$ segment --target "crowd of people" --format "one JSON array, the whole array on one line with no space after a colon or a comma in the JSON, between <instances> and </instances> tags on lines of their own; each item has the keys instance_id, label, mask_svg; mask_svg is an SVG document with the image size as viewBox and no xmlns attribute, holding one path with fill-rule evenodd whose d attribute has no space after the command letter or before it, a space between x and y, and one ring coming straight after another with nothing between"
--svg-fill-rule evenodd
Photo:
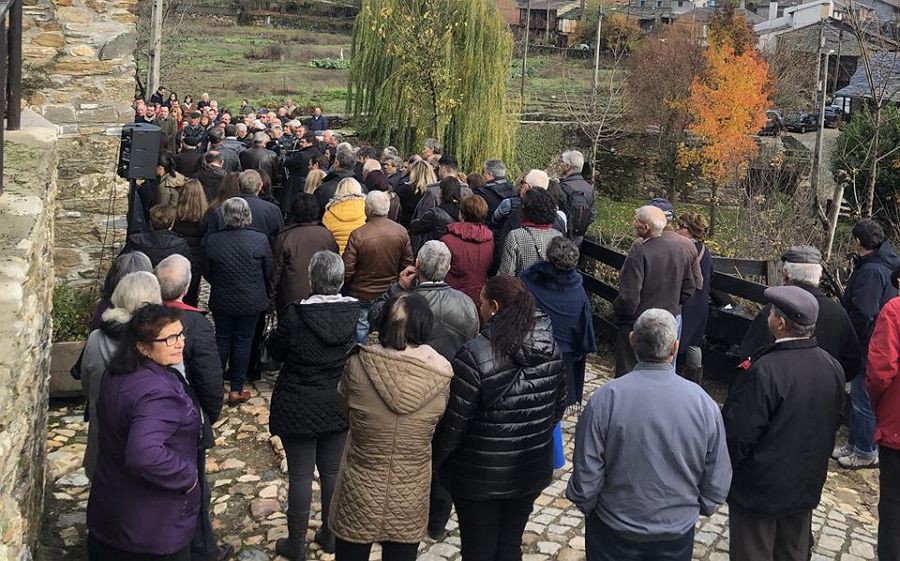
<instances>
[{"instance_id":1,"label":"crowd of people","mask_svg":"<svg viewBox=\"0 0 900 561\"><path fill-rule=\"evenodd\" d=\"M404 158L392 147L351 146L330 130L319 109L303 124L294 105L255 110L246 100L235 119L205 93L196 104L160 97L136 106L136 120L154 121L164 133L157 179L136 184L147 226L133 232L107 275L78 372L88 396L89 437L84 466L93 483L88 506L90 560L223 560L234 554L231 546L218 546L210 520L210 491L203 465L224 402L236 406L252 396L246 385L268 363L279 367L268 427L284 444L288 470L287 538L277 540L274 552L290 560L306 559L314 473L320 480L322 522L313 540L339 561L368 560L373 544L381 544L383 561L414 560L422 539L443 540L453 508L457 513L463 561L520 561L523 533L536 499L554 479L555 432L567 409L579 417L566 496L584 513L587 560L692 559L694 524L729 502L731 554L733 561L806 560L811 549L811 518L824 486L830 455L846 468L881 467L879 554L882 560L900 559L900 402L897 281L900 261L876 221L864 220L852 230L859 257L841 305L820 292L821 258L815 247L795 247L784 255L784 286L772 287L741 348L746 360L721 410L702 388L702 342L710 309L712 269L705 216L676 213L670 201L655 198L635 212L635 240L621 269L612 313L617 327L615 380L584 396L586 357L597 350L592 307L577 270L583 238L596 217L593 186L583 177L584 155L573 149L559 155L559 180L536 168L509 182L504 162L492 158L467 176L436 139L426 139L421 153ZM835 448L846 382L852 380L849 444ZM210 323L200 305L200 277L209 282Z\"/></svg>"}]
</instances>

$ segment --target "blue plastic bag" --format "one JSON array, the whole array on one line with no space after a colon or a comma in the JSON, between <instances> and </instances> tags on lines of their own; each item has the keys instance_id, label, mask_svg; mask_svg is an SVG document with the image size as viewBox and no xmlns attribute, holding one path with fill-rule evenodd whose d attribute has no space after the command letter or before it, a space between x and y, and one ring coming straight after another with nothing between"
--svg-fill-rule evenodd
<instances>
[{"instance_id":1,"label":"blue plastic bag","mask_svg":"<svg viewBox=\"0 0 900 561\"><path fill-rule=\"evenodd\" d=\"M561 423L557 423L553 430L553 434L554 456L553 460L554 464L554 469L560 469L564 467L566 463L566 461L563 444L561 427Z\"/></svg>"}]
</instances>

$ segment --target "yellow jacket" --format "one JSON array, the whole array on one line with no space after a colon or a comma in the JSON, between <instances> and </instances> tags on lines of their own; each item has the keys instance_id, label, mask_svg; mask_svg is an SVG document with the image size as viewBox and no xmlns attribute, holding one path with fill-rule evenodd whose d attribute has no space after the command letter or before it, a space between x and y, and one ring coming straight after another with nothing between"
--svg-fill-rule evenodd
<instances>
[{"instance_id":1,"label":"yellow jacket","mask_svg":"<svg viewBox=\"0 0 900 561\"><path fill-rule=\"evenodd\" d=\"M351 233L356 229L364 225L366 221L365 208L365 198L352 197L338 202L327 209L323 217L322 223L333 235L339 247L339 252L343 254Z\"/></svg>"}]
</instances>

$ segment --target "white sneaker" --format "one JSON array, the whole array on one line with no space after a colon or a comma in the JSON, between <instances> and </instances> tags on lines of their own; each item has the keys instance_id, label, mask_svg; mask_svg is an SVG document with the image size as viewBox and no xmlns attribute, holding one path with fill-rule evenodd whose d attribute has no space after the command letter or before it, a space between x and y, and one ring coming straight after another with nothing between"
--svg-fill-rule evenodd
<instances>
[{"instance_id":1,"label":"white sneaker","mask_svg":"<svg viewBox=\"0 0 900 561\"><path fill-rule=\"evenodd\" d=\"M878 468L879 464L879 459L877 455L870 458L866 458L854 453L851 455L839 458L838 462L841 467L854 470L861 469L869 469Z\"/></svg>"},{"instance_id":2,"label":"white sneaker","mask_svg":"<svg viewBox=\"0 0 900 561\"><path fill-rule=\"evenodd\" d=\"M853 454L853 447L849 443L839 447L834 448L831 457L832 459L839 460L840 458L849 456Z\"/></svg>"}]
</instances>

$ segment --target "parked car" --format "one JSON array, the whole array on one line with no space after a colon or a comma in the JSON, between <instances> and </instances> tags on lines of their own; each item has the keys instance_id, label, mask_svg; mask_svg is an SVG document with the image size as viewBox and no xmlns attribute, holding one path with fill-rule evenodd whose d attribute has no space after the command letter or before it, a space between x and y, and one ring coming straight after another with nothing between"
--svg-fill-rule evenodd
<instances>
[{"instance_id":1,"label":"parked car","mask_svg":"<svg viewBox=\"0 0 900 561\"><path fill-rule=\"evenodd\" d=\"M844 119L844 111L839 107L831 105L825 108L824 121L824 126L827 128L837 128Z\"/></svg>"},{"instance_id":2,"label":"parked car","mask_svg":"<svg viewBox=\"0 0 900 561\"><path fill-rule=\"evenodd\" d=\"M785 128L784 121L780 113L775 110L766 110L766 122L762 130L758 134L761 136L777 136L781 134Z\"/></svg>"},{"instance_id":3,"label":"parked car","mask_svg":"<svg viewBox=\"0 0 900 561\"><path fill-rule=\"evenodd\" d=\"M813 113L801 112L788 116L785 120L785 126L788 131L795 132L803 134L809 131L815 131L818 127L817 116Z\"/></svg>"}]
</instances>

